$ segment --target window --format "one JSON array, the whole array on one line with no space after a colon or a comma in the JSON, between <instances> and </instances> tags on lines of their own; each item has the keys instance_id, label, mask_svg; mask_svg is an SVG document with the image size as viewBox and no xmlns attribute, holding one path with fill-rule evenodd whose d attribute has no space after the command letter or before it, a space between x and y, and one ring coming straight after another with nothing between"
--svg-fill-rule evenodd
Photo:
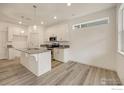
<instances>
[{"instance_id":1,"label":"window","mask_svg":"<svg viewBox=\"0 0 124 93\"><path fill-rule=\"evenodd\" d=\"M124 5L121 5L120 9L119 9L118 22L118 52L122 54L124 54Z\"/></svg>"},{"instance_id":2,"label":"window","mask_svg":"<svg viewBox=\"0 0 124 93\"><path fill-rule=\"evenodd\" d=\"M96 26L106 24L110 23L109 22L109 17L105 17L105 18L98 19L85 22L77 24L74 24L72 28L75 29L82 29L88 27Z\"/></svg>"},{"instance_id":3,"label":"window","mask_svg":"<svg viewBox=\"0 0 124 93\"><path fill-rule=\"evenodd\" d=\"M121 38L121 42L122 48L121 49L124 53L124 8L122 11L122 27L121 36L122 34Z\"/></svg>"}]
</instances>

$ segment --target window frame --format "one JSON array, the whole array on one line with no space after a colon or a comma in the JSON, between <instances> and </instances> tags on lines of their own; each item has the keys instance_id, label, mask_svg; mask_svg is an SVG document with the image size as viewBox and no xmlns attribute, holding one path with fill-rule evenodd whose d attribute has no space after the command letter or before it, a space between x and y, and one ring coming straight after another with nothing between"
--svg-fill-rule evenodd
<instances>
[{"instance_id":1,"label":"window frame","mask_svg":"<svg viewBox=\"0 0 124 93\"><path fill-rule=\"evenodd\" d=\"M123 32L124 34L124 4L121 4L118 12L118 47L117 52L123 55L124 55L124 48L123 50L124 46L123 47L124 43L122 46L122 40L124 37ZM123 35L123 36L122 37L122 35Z\"/></svg>"},{"instance_id":2,"label":"window frame","mask_svg":"<svg viewBox=\"0 0 124 93\"><path fill-rule=\"evenodd\" d=\"M79 23L78 24L74 24L72 25L72 29L81 29L91 27L102 25L109 24L109 17L103 17L101 18L100 18L88 21ZM98 24L97 22L102 22L103 21L107 21L107 23ZM93 23L97 23L97 25L87 26L90 24L95 24ZM84 25L84 26L83 27L83 25Z\"/></svg>"}]
</instances>

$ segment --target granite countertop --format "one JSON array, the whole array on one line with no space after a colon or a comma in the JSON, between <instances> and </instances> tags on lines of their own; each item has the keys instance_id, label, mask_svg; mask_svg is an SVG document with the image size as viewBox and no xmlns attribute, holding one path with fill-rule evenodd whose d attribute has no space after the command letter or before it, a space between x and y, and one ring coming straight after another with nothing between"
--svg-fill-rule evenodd
<instances>
[{"instance_id":1,"label":"granite countertop","mask_svg":"<svg viewBox=\"0 0 124 93\"><path fill-rule=\"evenodd\" d=\"M57 47L51 47L54 48L60 48L61 49L70 48L70 45L60 45ZM50 46L46 44L42 44L42 45L39 46L41 47L46 47Z\"/></svg>"},{"instance_id":2,"label":"granite countertop","mask_svg":"<svg viewBox=\"0 0 124 93\"><path fill-rule=\"evenodd\" d=\"M57 47L54 48L64 49L69 48L70 48L70 46L61 46Z\"/></svg>"},{"instance_id":3,"label":"granite countertop","mask_svg":"<svg viewBox=\"0 0 124 93\"><path fill-rule=\"evenodd\" d=\"M16 49L15 47L16 50L30 54L37 54L47 52L51 51L46 49L41 48L37 49Z\"/></svg>"}]
</instances>

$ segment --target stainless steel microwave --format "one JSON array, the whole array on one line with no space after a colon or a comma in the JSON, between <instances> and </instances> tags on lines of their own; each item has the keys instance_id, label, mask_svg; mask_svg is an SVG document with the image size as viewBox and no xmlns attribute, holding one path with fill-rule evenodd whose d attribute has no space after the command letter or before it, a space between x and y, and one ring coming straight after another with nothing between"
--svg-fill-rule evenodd
<instances>
[{"instance_id":1,"label":"stainless steel microwave","mask_svg":"<svg viewBox=\"0 0 124 93\"><path fill-rule=\"evenodd\" d=\"M49 41L57 41L57 37L51 37L50 36Z\"/></svg>"}]
</instances>

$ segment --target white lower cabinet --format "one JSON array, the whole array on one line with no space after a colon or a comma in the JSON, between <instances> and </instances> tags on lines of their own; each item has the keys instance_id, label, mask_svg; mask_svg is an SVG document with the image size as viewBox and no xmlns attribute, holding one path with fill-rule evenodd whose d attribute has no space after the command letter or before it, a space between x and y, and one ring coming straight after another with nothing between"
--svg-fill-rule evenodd
<instances>
[{"instance_id":1,"label":"white lower cabinet","mask_svg":"<svg viewBox=\"0 0 124 93\"><path fill-rule=\"evenodd\" d=\"M9 60L11 60L15 58L15 57L14 49L13 48L9 48Z\"/></svg>"},{"instance_id":2,"label":"white lower cabinet","mask_svg":"<svg viewBox=\"0 0 124 93\"><path fill-rule=\"evenodd\" d=\"M54 48L53 55L54 59L62 62L68 62L70 57L69 56L69 48Z\"/></svg>"},{"instance_id":3,"label":"white lower cabinet","mask_svg":"<svg viewBox=\"0 0 124 93\"><path fill-rule=\"evenodd\" d=\"M13 48L9 48L9 58L7 59L11 60L17 58L15 57L20 57L21 56L21 52Z\"/></svg>"},{"instance_id":4,"label":"white lower cabinet","mask_svg":"<svg viewBox=\"0 0 124 93\"><path fill-rule=\"evenodd\" d=\"M21 59L20 63L33 73L37 76L39 76L51 70L51 51L46 51L48 52L43 52L34 54L30 54L23 52L21 54Z\"/></svg>"}]
</instances>

